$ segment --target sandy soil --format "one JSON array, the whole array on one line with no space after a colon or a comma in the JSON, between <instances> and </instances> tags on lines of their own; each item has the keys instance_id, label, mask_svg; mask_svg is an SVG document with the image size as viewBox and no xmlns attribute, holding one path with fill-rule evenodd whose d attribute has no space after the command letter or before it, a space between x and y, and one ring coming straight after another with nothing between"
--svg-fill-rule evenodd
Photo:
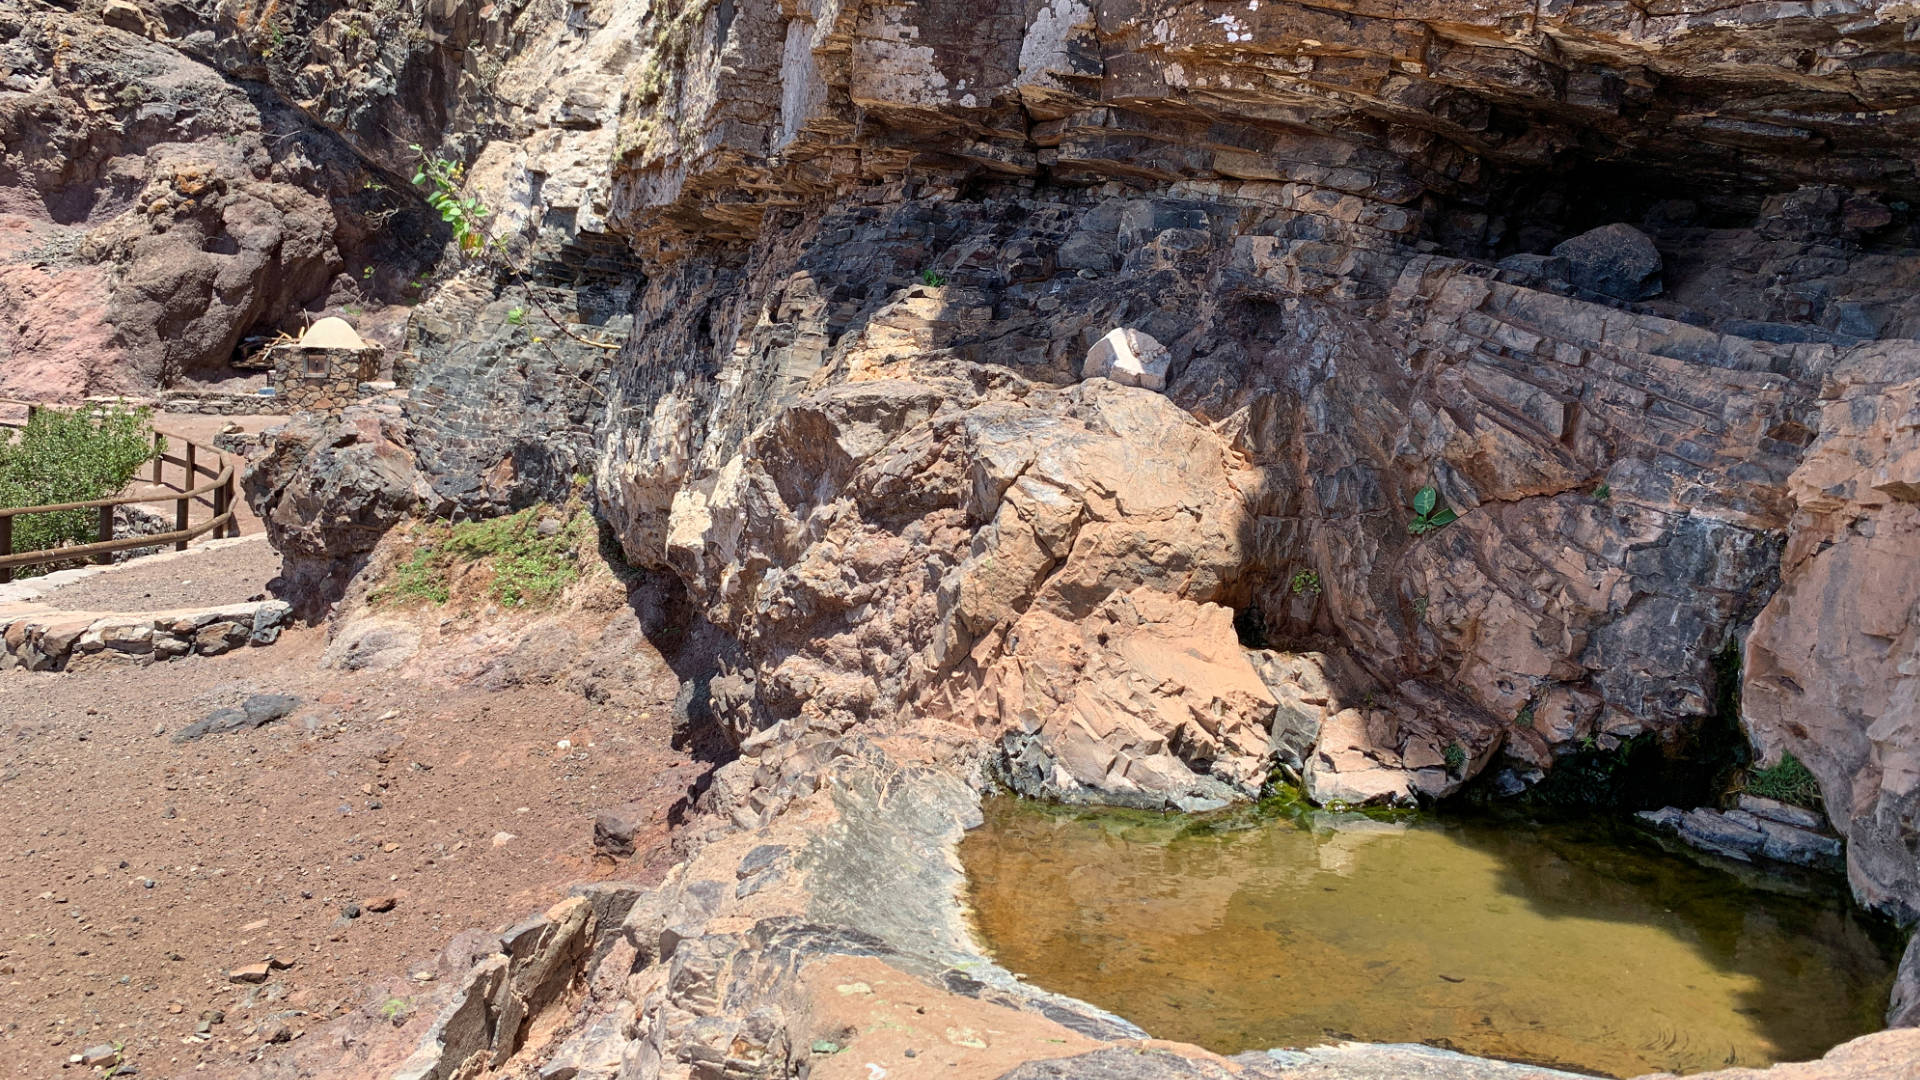
<instances>
[{"instance_id":1,"label":"sandy soil","mask_svg":"<svg viewBox=\"0 0 1920 1080\"><path fill-rule=\"evenodd\" d=\"M389 1017L416 1030L449 972L435 970L434 958L460 930L497 927L551 903L565 882L608 877L642 881L665 871L667 820L703 768L670 746L670 686L656 687L652 706L596 706L556 685L504 689L430 688L400 675L320 669L322 630L291 631L277 646L102 673L0 673L0 943L0 1076L51 1076L84 1047L119 1041L141 1076L246 1075L269 1040L286 1038L332 1057ZM257 692L294 693L304 704L287 718L252 731L175 744L168 733ZM592 859L591 825L595 810L632 801L651 808L650 831L633 863ZM260 985L229 982L230 969L270 958L292 964ZM318 1040L299 1041L328 1019L345 1016L357 1035L332 1024Z\"/></svg>"}]
</instances>

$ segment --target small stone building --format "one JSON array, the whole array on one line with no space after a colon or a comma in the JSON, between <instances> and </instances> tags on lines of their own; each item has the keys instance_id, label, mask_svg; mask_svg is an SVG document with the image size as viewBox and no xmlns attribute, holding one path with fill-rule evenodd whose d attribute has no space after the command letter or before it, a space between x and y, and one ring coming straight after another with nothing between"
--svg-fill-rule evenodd
<instances>
[{"instance_id":1,"label":"small stone building","mask_svg":"<svg viewBox=\"0 0 1920 1080\"><path fill-rule=\"evenodd\" d=\"M348 323L338 317L326 317L310 326L297 342L274 346L271 383L278 410L290 413L313 411L337 413L360 398L360 386L378 378L382 348L364 342Z\"/></svg>"}]
</instances>

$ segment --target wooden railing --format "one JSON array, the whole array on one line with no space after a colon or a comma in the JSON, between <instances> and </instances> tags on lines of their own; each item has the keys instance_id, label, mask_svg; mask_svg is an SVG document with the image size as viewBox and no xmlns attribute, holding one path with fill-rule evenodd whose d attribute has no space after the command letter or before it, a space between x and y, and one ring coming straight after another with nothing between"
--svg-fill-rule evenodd
<instances>
[{"instance_id":1,"label":"wooden railing","mask_svg":"<svg viewBox=\"0 0 1920 1080\"><path fill-rule=\"evenodd\" d=\"M179 489L123 495L105 499L27 507L0 508L0 583L11 582L15 568L86 559L99 563L110 562L113 552L173 544L176 550L185 550L190 541L211 532L214 538L240 535L235 508L235 467L227 455L184 438L156 431L151 483L164 486L165 465L177 465L183 470ZM13 552L13 520L19 516L86 509L98 509L97 542L31 552ZM163 533L114 538L114 509L120 506L169 501L175 504L174 530ZM210 504L211 516L196 525L191 522L194 503ZM163 442L182 446L181 457L157 452ZM201 476L211 479L195 485ZM210 468L202 458L213 461Z\"/></svg>"}]
</instances>

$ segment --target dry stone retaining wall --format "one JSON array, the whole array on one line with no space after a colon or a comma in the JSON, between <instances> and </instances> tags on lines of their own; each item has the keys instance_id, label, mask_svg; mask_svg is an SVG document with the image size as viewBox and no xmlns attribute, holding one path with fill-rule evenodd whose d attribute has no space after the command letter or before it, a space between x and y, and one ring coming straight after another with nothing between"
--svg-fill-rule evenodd
<instances>
[{"instance_id":1,"label":"dry stone retaining wall","mask_svg":"<svg viewBox=\"0 0 1920 1080\"><path fill-rule=\"evenodd\" d=\"M0 621L0 641L4 641L4 652L0 654L0 670L59 671L107 663L149 664L191 655L215 656L243 647L271 645L292 621L292 606L282 601L272 600L228 605L210 609L110 615L80 612L42 612L21 614Z\"/></svg>"}]
</instances>

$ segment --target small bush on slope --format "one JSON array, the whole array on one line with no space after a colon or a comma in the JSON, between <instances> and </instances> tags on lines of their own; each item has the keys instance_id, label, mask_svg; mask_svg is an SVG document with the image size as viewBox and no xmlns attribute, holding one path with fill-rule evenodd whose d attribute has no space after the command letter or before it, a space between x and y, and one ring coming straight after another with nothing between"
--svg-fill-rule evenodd
<instances>
[{"instance_id":1,"label":"small bush on slope","mask_svg":"<svg viewBox=\"0 0 1920 1080\"><path fill-rule=\"evenodd\" d=\"M38 409L25 427L0 444L0 506L13 507L89 501L113 496L124 490L143 464L151 461L156 451L151 426L151 410L115 406L98 409ZM49 514L17 515L13 520L13 550L21 553L95 541L99 513L90 508ZM20 577L58 570L58 563L20 569Z\"/></svg>"}]
</instances>

